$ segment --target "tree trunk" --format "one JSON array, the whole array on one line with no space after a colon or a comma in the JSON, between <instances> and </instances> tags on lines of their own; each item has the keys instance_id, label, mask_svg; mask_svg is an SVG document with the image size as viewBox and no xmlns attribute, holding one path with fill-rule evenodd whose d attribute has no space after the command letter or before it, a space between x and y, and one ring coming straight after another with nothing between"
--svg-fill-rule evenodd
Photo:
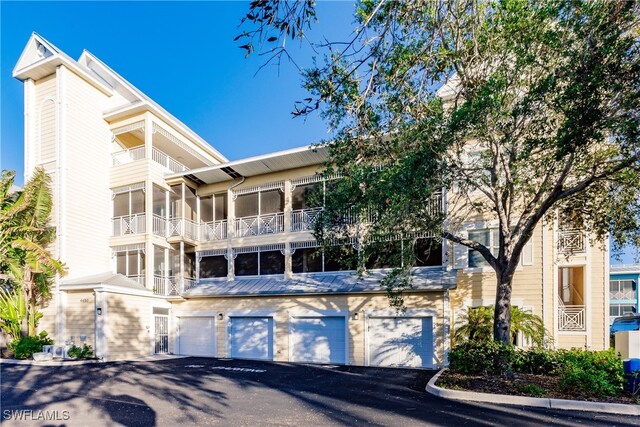
<instances>
[{"instance_id":1,"label":"tree trunk","mask_svg":"<svg viewBox=\"0 0 640 427\"><path fill-rule=\"evenodd\" d=\"M512 275L510 275L506 278L502 275L498 274L496 298L494 317L494 340L507 345L511 345L511 305L512 283Z\"/></svg>"}]
</instances>

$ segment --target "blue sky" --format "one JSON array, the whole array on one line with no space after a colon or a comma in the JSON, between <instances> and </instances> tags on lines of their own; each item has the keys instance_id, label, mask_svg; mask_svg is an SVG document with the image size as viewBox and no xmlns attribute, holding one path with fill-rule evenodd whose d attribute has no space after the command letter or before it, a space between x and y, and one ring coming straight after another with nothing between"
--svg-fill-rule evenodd
<instances>
[{"instance_id":1,"label":"blue sky","mask_svg":"<svg viewBox=\"0 0 640 427\"><path fill-rule=\"evenodd\" d=\"M295 101L306 97L297 68L287 62L278 67L267 67L256 73L265 59L256 55L246 59L233 38L241 32L237 25L248 9L248 3L240 1L226 2L16 2L0 1L0 168L17 170L17 183L22 185L23 153L23 84L11 77L12 71L31 33L35 31L76 60L83 49L87 49L190 127L231 160L313 143L329 137L326 126L317 115L304 119L290 117ZM320 1L318 8L319 22L308 35L316 41L325 36L331 39L346 39L354 26L352 17L353 5L352 1ZM313 53L307 46L297 47L292 50L299 65L304 67L311 64ZM628 253L612 263L631 263L632 255Z\"/></svg>"},{"instance_id":2,"label":"blue sky","mask_svg":"<svg viewBox=\"0 0 640 427\"><path fill-rule=\"evenodd\" d=\"M11 77L12 71L32 31L36 32L76 60L84 49L88 50L190 127L231 160L308 144L330 137L318 115L306 119L292 118L291 114L295 101L306 97L297 68L286 62L279 67L267 67L256 73L266 58L256 55L245 60L244 53L232 39L242 31L238 29L239 21L248 11L248 2L0 2L1 8L1 149L0 166L4 169L16 169L21 182L23 165L23 84ZM309 35L316 40L322 36L346 38L352 29L353 2L321 2L318 9L319 24ZM293 52L300 65L311 65L312 53L309 48L295 45Z\"/></svg>"}]
</instances>

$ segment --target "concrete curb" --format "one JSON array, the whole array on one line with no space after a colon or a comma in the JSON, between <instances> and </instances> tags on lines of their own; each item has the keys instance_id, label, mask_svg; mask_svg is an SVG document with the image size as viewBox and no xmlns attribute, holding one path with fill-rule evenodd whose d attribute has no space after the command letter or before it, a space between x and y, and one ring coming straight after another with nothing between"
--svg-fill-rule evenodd
<instances>
[{"instance_id":1,"label":"concrete curb","mask_svg":"<svg viewBox=\"0 0 640 427\"><path fill-rule=\"evenodd\" d=\"M447 370L446 368L439 371L428 383L426 387L426 391L433 395L447 399L477 402L482 402L544 408L549 409L570 410L587 411L623 415L640 415L640 405L596 402L578 401L562 399L542 398L471 392L467 391L445 389L435 385L441 374Z\"/></svg>"},{"instance_id":2,"label":"concrete curb","mask_svg":"<svg viewBox=\"0 0 640 427\"><path fill-rule=\"evenodd\" d=\"M0 364L15 365L40 366L75 366L82 365L100 363L104 362L101 360L81 360L75 361L69 360L59 361L40 361L28 360L6 359L0 359Z\"/></svg>"}]
</instances>

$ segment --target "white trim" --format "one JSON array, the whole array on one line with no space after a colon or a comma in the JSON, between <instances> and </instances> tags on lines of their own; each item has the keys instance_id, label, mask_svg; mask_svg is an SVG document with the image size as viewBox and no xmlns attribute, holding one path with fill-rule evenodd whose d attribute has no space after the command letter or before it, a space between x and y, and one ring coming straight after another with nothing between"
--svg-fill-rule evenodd
<instances>
[{"instance_id":1,"label":"white trim","mask_svg":"<svg viewBox=\"0 0 640 427\"><path fill-rule=\"evenodd\" d=\"M351 338L349 332L350 311L346 310L324 310L308 309L306 310L293 310L288 312L288 360L293 363L293 351L292 332L293 332L292 323L293 319L298 318L338 317L344 317L344 338L345 346L344 353L345 357L344 364L349 366L351 358L349 351ZM306 363L314 363L312 362L303 362Z\"/></svg>"},{"instance_id":2,"label":"white trim","mask_svg":"<svg viewBox=\"0 0 640 427\"><path fill-rule=\"evenodd\" d=\"M82 284L78 285L61 285L61 291L84 290L93 290L97 292L105 292L128 295L144 296L145 297L164 300L167 297L153 294L152 290L140 289L129 289L113 285L95 284Z\"/></svg>"},{"instance_id":3,"label":"white trim","mask_svg":"<svg viewBox=\"0 0 640 427\"><path fill-rule=\"evenodd\" d=\"M610 236L607 232L604 243L605 247L604 256L604 285L603 290L604 312L605 316L603 325L604 329L603 333L604 341L604 349L607 350L610 346L610 339L607 338L610 336L610 276L611 272L610 259ZM637 287L635 292L638 292Z\"/></svg>"},{"instance_id":4,"label":"white trim","mask_svg":"<svg viewBox=\"0 0 640 427\"><path fill-rule=\"evenodd\" d=\"M443 365L448 367L449 363L448 358L451 345L451 327L450 323L451 317L451 308L449 290L445 290L443 297L443 354L444 352L443 361ZM435 354L435 340L434 343L434 348L433 350Z\"/></svg>"},{"instance_id":5,"label":"white trim","mask_svg":"<svg viewBox=\"0 0 640 427\"><path fill-rule=\"evenodd\" d=\"M175 312L173 313L174 317L178 318L179 317L217 317L218 313L217 311L213 310L201 310L203 311L185 312Z\"/></svg>"},{"instance_id":6,"label":"white trim","mask_svg":"<svg viewBox=\"0 0 640 427\"><path fill-rule=\"evenodd\" d=\"M253 310L247 309L249 310L234 310L223 312L226 318L233 317L275 317L278 312L271 310Z\"/></svg>"},{"instance_id":7,"label":"white trim","mask_svg":"<svg viewBox=\"0 0 640 427\"><path fill-rule=\"evenodd\" d=\"M95 326L96 330L95 335L96 353L96 357L101 357L104 361L108 360L107 334L106 327L108 325L107 318L107 303L106 292L101 290L95 290L94 295L94 304ZM98 317L97 310L99 306L103 313Z\"/></svg>"},{"instance_id":8,"label":"white trim","mask_svg":"<svg viewBox=\"0 0 640 427\"><path fill-rule=\"evenodd\" d=\"M593 340L592 331L592 313L593 309L592 302L592 270L593 266L592 263L593 257L592 250L592 246L588 238L585 237L586 264L583 268L583 288L585 295L585 321L586 343L587 350L592 350L592 338ZM609 307L605 307L605 312Z\"/></svg>"},{"instance_id":9,"label":"white trim","mask_svg":"<svg viewBox=\"0 0 640 427\"><path fill-rule=\"evenodd\" d=\"M432 328L432 349L431 362L428 366L424 366L421 368L434 368L438 366L436 362L437 342L437 324L438 314L436 309L408 309L403 312L399 312L395 310L388 310L378 309L376 310L365 310L364 313L365 318L364 341L365 366L371 366L370 359L370 324L369 322L371 318L431 318Z\"/></svg>"}]
</instances>

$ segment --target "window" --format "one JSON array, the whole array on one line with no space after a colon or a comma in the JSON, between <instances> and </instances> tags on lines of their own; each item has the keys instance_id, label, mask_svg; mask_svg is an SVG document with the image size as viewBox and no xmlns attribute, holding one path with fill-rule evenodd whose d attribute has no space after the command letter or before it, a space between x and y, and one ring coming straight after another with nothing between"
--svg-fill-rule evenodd
<instances>
[{"instance_id":1,"label":"window","mask_svg":"<svg viewBox=\"0 0 640 427\"><path fill-rule=\"evenodd\" d=\"M324 256L324 271L346 271L357 270L358 255L357 252L352 245L338 245L334 246L331 246L326 249Z\"/></svg>"},{"instance_id":2,"label":"window","mask_svg":"<svg viewBox=\"0 0 640 427\"><path fill-rule=\"evenodd\" d=\"M322 250L319 248L299 248L294 251L292 255L292 273L323 272L323 258Z\"/></svg>"},{"instance_id":3,"label":"window","mask_svg":"<svg viewBox=\"0 0 640 427\"><path fill-rule=\"evenodd\" d=\"M292 192L292 209L295 210L309 209L322 206L322 193L323 185L320 181L319 183L314 183L302 185L297 185Z\"/></svg>"},{"instance_id":4,"label":"window","mask_svg":"<svg viewBox=\"0 0 640 427\"><path fill-rule=\"evenodd\" d=\"M228 273L228 262L224 255L217 255L215 256L207 256L202 258L199 264L199 276L201 279L227 277Z\"/></svg>"},{"instance_id":5,"label":"window","mask_svg":"<svg viewBox=\"0 0 640 427\"><path fill-rule=\"evenodd\" d=\"M200 199L200 216L201 222L206 222L219 221L227 219L227 195L225 193L202 197Z\"/></svg>"},{"instance_id":6,"label":"window","mask_svg":"<svg viewBox=\"0 0 640 427\"><path fill-rule=\"evenodd\" d=\"M636 295L637 287L635 281L630 279L625 280L610 280L610 299L615 300L636 300Z\"/></svg>"},{"instance_id":7,"label":"window","mask_svg":"<svg viewBox=\"0 0 640 427\"><path fill-rule=\"evenodd\" d=\"M433 238L418 238L414 245L414 253L416 258L415 265L419 267L428 266L442 266L442 242Z\"/></svg>"},{"instance_id":8,"label":"window","mask_svg":"<svg viewBox=\"0 0 640 427\"><path fill-rule=\"evenodd\" d=\"M470 230L468 233L468 238L484 245L490 249L491 253L495 256L498 254L499 248L499 244L498 229L481 229L479 230ZM477 251L469 248L468 253L468 268L476 268L487 267L489 265L482 255Z\"/></svg>"},{"instance_id":9,"label":"window","mask_svg":"<svg viewBox=\"0 0 640 427\"><path fill-rule=\"evenodd\" d=\"M253 193L239 195L236 199L235 204L235 209L236 217L244 217L271 214L283 212L284 208L284 194L278 189L266 190Z\"/></svg>"},{"instance_id":10,"label":"window","mask_svg":"<svg viewBox=\"0 0 640 427\"><path fill-rule=\"evenodd\" d=\"M610 316L613 317L618 317L628 313L636 313L636 309L635 305L625 304L610 304Z\"/></svg>"},{"instance_id":11,"label":"window","mask_svg":"<svg viewBox=\"0 0 640 427\"><path fill-rule=\"evenodd\" d=\"M237 253L234 262L234 276L268 275L277 274L284 274L284 255L281 250L264 250L256 247L254 252Z\"/></svg>"},{"instance_id":12,"label":"window","mask_svg":"<svg viewBox=\"0 0 640 427\"><path fill-rule=\"evenodd\" d=\"M119 217L128 216L145 213L145 199L144 192L142 188L134 189L123 191L114 190L113 205L113 217Z\"/></svg>"},{"instance_id":13,"label":"window","mask_svg":"<svg viewBox=\"0 0 640 427\"><path fill-rule=\"evenodd\" d=\"M137 281L142 284L144 284L145 267L145 254L143 250L134 246L135 247L120 247L115 251L116 263L116 271L118 274L122 274Z\"/></svg>"},{"instance_id":14,"label":"window","mask_svg":"<svg viewBox=\"0 0 640 427\"><path fill-rule=\"evenodd\" d=\"M181 185L175 185L170 187L171 189L169 196L169 218L180 218L182 215L181 198L182 200L182 189Z\"/></svg>"},{"instance_id":15,"label":"window","mask_svg":"<svg viewBox=\"0 0 640 427\"><path fill-rule=\"evenodd\" d=\"M153 214L163 218L165 218L167 213L166 210L166 190L155 185L153 187Z\"/></svg>"}]
</instances>

